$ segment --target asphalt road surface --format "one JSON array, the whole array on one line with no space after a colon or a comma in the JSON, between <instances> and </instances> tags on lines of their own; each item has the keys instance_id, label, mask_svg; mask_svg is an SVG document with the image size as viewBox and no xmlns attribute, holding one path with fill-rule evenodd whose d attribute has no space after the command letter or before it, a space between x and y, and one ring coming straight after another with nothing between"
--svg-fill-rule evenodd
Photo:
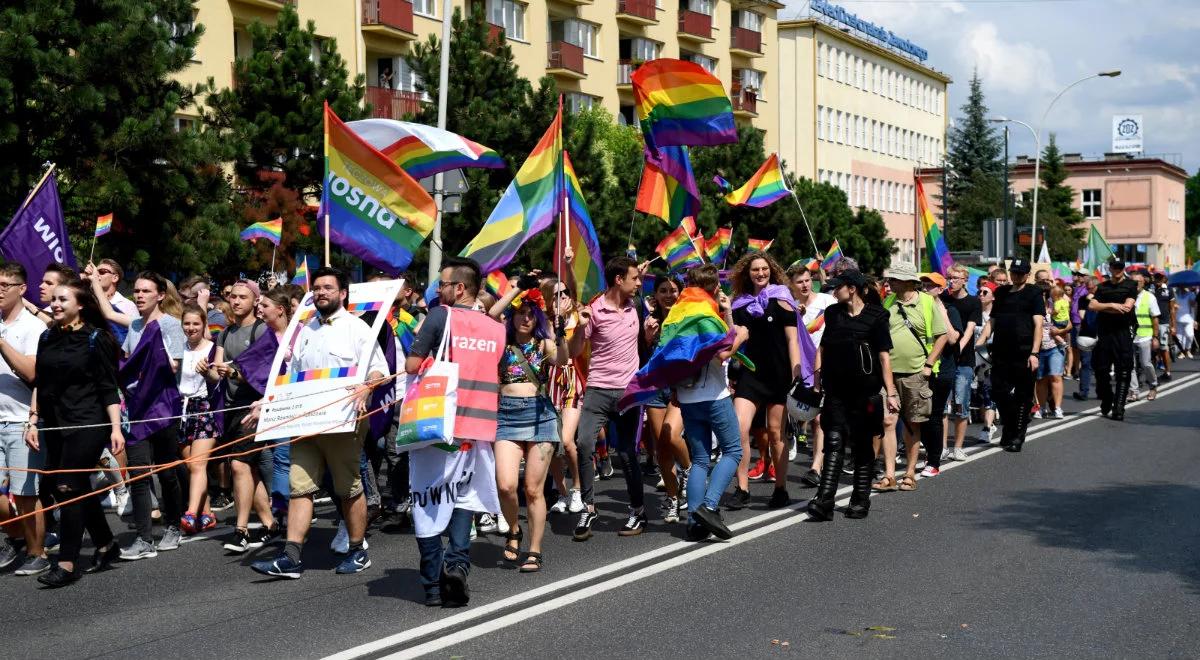
<instances>
[{"instance_id":1,"label":"asphalt road surface","mask_svg":"<svg viewBox=\"0 0 1200 660\"><path fill-rule=\"evenodd\" d=\"M471 605L457 610L425 608L417 577L418 553L410 533L374 529L370 537L372 567L358 576L337 576L327 546L335 531L325 507L305 549L306 574L301 580L267 581L247 567L250 561L279 552L274 546L240 557L225 556L219 544L232 532L227 525L158 558L123 564L60 590L44 590L31 578L0 574L5 658L99 658L520 657L886 657L1011 658L1200 657L1200 375L1189 361L1154 402L1133 404L1123 424L1099 418L1095 402L1066 401L1067 419L1035 422L1024 452L1014 455L968 441L969 461L944 464L941 476L920 481L917 492L875 495L869 519L811 523L799 511L812 491L795 482L803 469L792 470L793 508L768 512L769 484L752 485L753 506L725 516L739 534L730 542L686 543L681 526L652 521L646 534L628 539L615 535L625 513L623 480L602 481L597 504L603 515L590 542L571 542L572 515L552 516L541 574L523 575L502 565L500 536L480 537L472 547ZM113 518L124 544L133 534Z\"/></svg>"}]
</instances>

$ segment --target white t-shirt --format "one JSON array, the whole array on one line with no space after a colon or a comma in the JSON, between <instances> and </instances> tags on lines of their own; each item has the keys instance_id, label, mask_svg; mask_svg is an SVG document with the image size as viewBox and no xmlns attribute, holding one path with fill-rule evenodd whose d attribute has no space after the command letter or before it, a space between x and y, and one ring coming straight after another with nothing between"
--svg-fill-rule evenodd
<instances>
[{"instance_id":1,"label":"white t-shirt","mask_svg":"<svg viewBox=\"0 0 1200 660\"><path fill-rule=\"evenodd\" d=\"M1135 309L1142 296L1148 297L1149 301L1149 311L1152 318L1157 319L1160 315L1160 309L1156 297L1148 291L1143 290L1135 302ZM1139 336L1135 336L1134 343L1148 343L1154 338L1150 336L1143 337Z\"/></svg>"},{"instance_id":2,"label":"white t-shirt","mask_svg":"<svg viewBox=\"0 0 1200 660\"><path fill-rule=\"evenodd\" d=\"M109 300L110 304L118 309L122 313L134 319L138 319L139 313L135 303L124 297L119 291L115 291Z\"/></svg>"},{"instance_id":3,"label":"white t-shirt","mask_svg":"<svg viewBox=\"0 0 1200 660\"><path fill-rule=\"evenodd\" d=\"M727 384L727 375L724 362L714 357L708 364L693 377L677 383L673 386L678 400L680 404L700 403L722 399L730 396Z\"/></svg>"},{"instance_id":4,"label":"white t-shirt","mask_svg":"<svg viewBox=\"0 0 1200 660\"><path fill-rule=\"evenodd\" d=\"M806 327L812 325L813 321L821 317L821 322L810 332L814 345L819 346L824 332L824 321L823 317L825 309L829 306L837 302L836 298L829 294L821 292L816 292L811 302L805 305L805 310L802 319Z\"/></svg>"},{"instance_id":5,"label":"white t-shirt","mask_svg":"<svg viewBox=\"0 0 1200 660\"><path fill-rule=\"evenodd\" d=\"M29 416L32 393L31 387L14 372L6 360L0 359L0 421L9 422L25 422ZM35 356L41 334L46 331L46 325L25 309L22 309L16 320L11 324L0 321L0 337L24 356Z\"/></svg>"},{"instance_id":6,"label":"white t-shirt","mask_svg":"<svg viewBox=\"0 0 1200 660\"><path fill-rule=\"evenodd\" d=\"M1182 289L1178 289L1176 294L1175 301L1177 306L1176 315L1176 323L1190 323L1194 321L1193 308L1195 306L1197 297L1195 292Z\"/></svg>"},{"instance_id":7,"label":"white t-shirt","mask_svg":"<svg viewBox=\"0 0 1200 660\"><path fill-rule=\"evenodd\" d=\"M204 340L195 351L185 347L185 351L180 370L180 383L179 387L181 395L186 398L190 397L203 396L207 394L207 386L204 376L196 371L196 364L203 359L207 359L213 345L212 341Z\"/></svg>"}]
</instances>

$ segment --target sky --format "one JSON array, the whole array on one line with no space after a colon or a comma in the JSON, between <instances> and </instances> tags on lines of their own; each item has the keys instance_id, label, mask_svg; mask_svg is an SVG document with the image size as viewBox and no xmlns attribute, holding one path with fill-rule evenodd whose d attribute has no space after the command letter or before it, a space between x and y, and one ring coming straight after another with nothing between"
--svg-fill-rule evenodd
<instances>
[{"instance_id":1,"label":"sky","mask_svg":"<svg viewBox=\"0 0 1200 660\"><path fill-rule=\"evenodd\" d=\"M1086 75L1117 68L1123 72L1119 77L1090 79L1066 92L1053 106L1042 129L1043 142L1052 131L1062 152L1098 156L1110 150L1113 114L1143 114L1144 153L1148 155L1171 154L1163 157L1195 174L1200 164L1200 0L829 0L839 6L928 50L927 65L948 74L953 80L948 93L950 118L960 117L973 70L978 70L990 115L1018 119L1036 127L1057 92ZM1010 125L1010 156L1035 153L1032 132L1018 125ZM808 15L806 0L785 0L787 8L780 11L780 19Z\"/></svg>"}]
</instances>

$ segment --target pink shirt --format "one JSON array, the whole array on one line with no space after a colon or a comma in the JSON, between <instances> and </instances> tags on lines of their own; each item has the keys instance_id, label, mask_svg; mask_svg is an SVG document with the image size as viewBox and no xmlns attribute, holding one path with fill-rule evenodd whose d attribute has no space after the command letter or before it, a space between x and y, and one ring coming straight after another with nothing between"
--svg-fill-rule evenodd
<instances>
[{"instance_id":1,"label":"pink shirt","mask_svg":"<svg viewBox=\"0 0 1200 660\"><path fill-rule=\"evenodd\" d=\"M625 390L639 366L638 337L640 325L638 314L632 298L620 309L612 309L603 295L590 304L591 317L584 329L584 337L592 343L587 382L588 387Z\"/></svg>"}]
</instances>

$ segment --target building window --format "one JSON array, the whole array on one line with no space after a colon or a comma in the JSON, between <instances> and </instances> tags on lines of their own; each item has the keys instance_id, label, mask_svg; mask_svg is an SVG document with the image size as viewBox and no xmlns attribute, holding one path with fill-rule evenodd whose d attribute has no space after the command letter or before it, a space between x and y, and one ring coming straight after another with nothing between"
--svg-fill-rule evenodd
<instances>
[{"instance_id":1,"label":"building window","mask_svg":"<svg viewBox=\"0 0 1200 660\"><path fill-rule=\"evenodd\" d=\"M1083 216L1087 219L1098 219L1102 217L1102 193L1101 189L1086 189L1082 191L1082 210Z\"/></svg>"},{"instance_id":2,"label":"building window","mask_svg":"<svg viewBox=\"0 0 1200 660\"><path fill-rule=\"evenodd\" d=\"M630 60L635 63L639 63L652 60L657 59L662 45L657 42L642 38L624 38L619 41L619 58L623 60Z\"/></svg>"},{"instance_id":3,"label":"building window","mask_svg":"<svg viewBox=\"0 0 1200 660\"><path fill-rule=\"evenodd\" d=\"M588 22L575 19L567 19L559 23L551 23L551 40L560 40L579 47L583 50L584 55L592 57L599 57L598 44L598 38L599 26Z\"/></svg>"},{"instance_id":4,"label":"building window","mask_svg":"<svg viewBox=\"0 0 1200 660\"><path fill-rule=\"evenodd\" d=\"M826 138L825 108L822 106L818 106L817 111L817 135L819 140L824 141Z\"/></svg>"},{"instance_id":5,"label":"building window","mask_svg":"<svg viewBox=\"0 0 1200 660\"><path fill-rule=\"evenodd\" d=\"M710 73L716 74L717 60L700 54L683 52L681 50L681 59L692 62L699 65Z\"/></svg>"},{"instance_id":6,"label":"building window","mask_svg":"<svg viewBox=\"0 0 1200 660\"><path fill-rule=\"evenodd\" d=\"M713 15L713 0L687 0L686 7L688 10L711 16Z\"/></svg>"},{"instance_id":7,"label":"building window","mask_svg":"<svg viewBox=\"0 0 1200 660\"><path fill-rule=\"evenodd\" d=\"M828 56L827 52L827 48L825 44L820 44L818 49L817 70L817 75L820 77L827 77L827 60Z\"/></svg>"},{"instance_id":8,"label":"building window","mask_svg":"<svg viewBox=\"0 0 1200 660\"><path fill-rule=\"evenodd\" d=\"M413 10L415 14L429 17L436 18L436 10L437 0L413 0Z\"/></svg>"},{"instance_id":9,"label":"building window","mask_svg":"<svg viewBox=\"0 0 1200 660\"><path fill-rule=\"evenodd\" d=\"M763 72L752 69L740 69L740 80L744 90L750 90L754 91L758 100L762 100L763 78Z\"/></svg>"},{"instance_id":10,"label":"building window","mask_svg":"<svg viewBox=\"0 0 1200 660\"><path fill-rule=\"evenodd\" d=\"M585 110L589 110L593 108L594 104L598 102L596 98L586 94L571 92L567 92L564 98L565 104L570 113L575 114Z\"/></svg>"},{"instance_id":11,"label":"building window","mask_svg":"<svg viewBox=\"0 0 1200 660\"><path fill-rule=\"evenodd\" d=\"M631 105L620 105L617 120L619 125L624 126L638 126L638 122L636 116L635 106Z\"/></svg>"},{"instance_id":12,"label":"building window","mask_svg":"<svg viewBox=\"0 0 1200 660\"><path fill-rule=\"evenodd\" d=\"M842 71L844 60L844 54L835 49L831 49L831 58L834 60L835 68L833 79L840 82L842 78Z\"/></svg>"},{"instance_id":13,"label":"building window","mask_svg":"<svg viewBox=\"0 0 1200 660\"><path fill-rule=\"evenodd\" d=\"M857 82L856 87L861 90L865 89L865 62L859 58L856 63L856 72Z\"/></svg>"},{"instance_id":14,"label":"building window","mask_svg":"<svg viewBox=\"0 0 1200 660\"><path fill-rule=\"evenodd\" d=\"M198 128L198 123L196 119L192 117L176 116L174 118L174 127L176 132L191 131L196 131Z\"/></svg>"},{"instance_id":15,"label":"building window","mask_svg":"<svg viewBox=\"0 0 1200 660\"><path fill-rule=\"evenodd\" d=\"M763 15L756 12L743 10L734 12L734 25L738 27L756 32L762 33Z\"/></svg>"},{"instance_id":16,"label":"building window","mask_svg":"<svg viewBox=\"0 0 1200 660\"><path fill-rule=\"evenodd\" d=\"M492 24L498 25L504 28L506 38L520 40L525 40L525 33L524 26L525 22L526 4L512 0L488 0L487 9L489 20Z\"/></svg>"}]
</instances>

